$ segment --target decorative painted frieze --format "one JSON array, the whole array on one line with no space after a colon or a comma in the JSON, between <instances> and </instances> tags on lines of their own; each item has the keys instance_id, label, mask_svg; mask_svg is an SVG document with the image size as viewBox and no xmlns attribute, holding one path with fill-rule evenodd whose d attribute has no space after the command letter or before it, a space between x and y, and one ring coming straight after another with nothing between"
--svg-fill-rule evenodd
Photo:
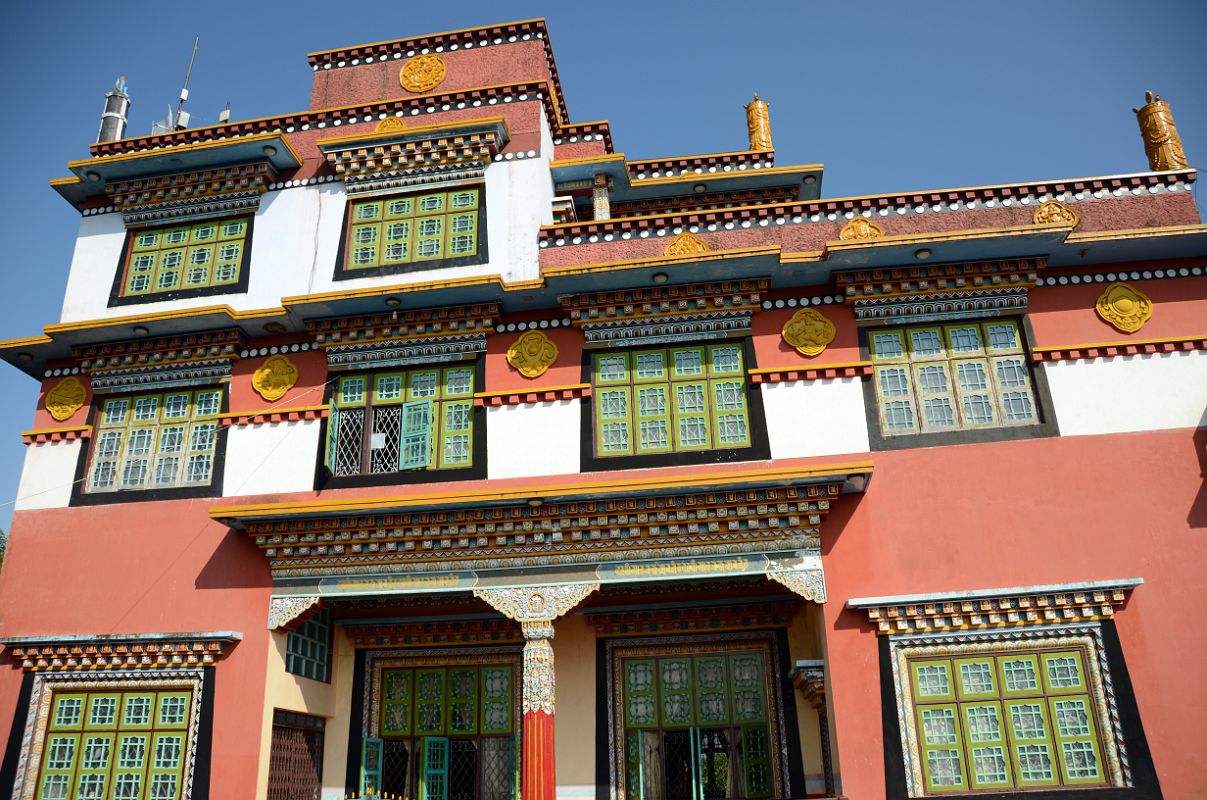
<instances>
[{"instance_id":1,"label":"decorative painted frieze","mask_svg":"<svg viewBox=\"0 0 1207 800\"><path fill-rule=\"evenodd\" d=\"M277 179L277 171L269 161L264 162L136 179L106 185L106 192L110 195L115 209L121 212L127 225L153 222L202 219L229 215L243 211L253 211L259 206L260 198Z\"/></svg>"},{"instance_id":2,"label":"decorative painted frieze","mask_svg":"<svg viewBox=\"0 0 1207 800\"><path fill-rule=\"evenodd\" d=\"M598 635L673 633L695 631L725 631L749 629L761 629L785 626L802 605L796 600L769 600L764 602L745 602L739 605L719 604L704 606L652 608L617 611L602 607L584 612L585 618Z\"/></svg>"},{"instance_id":3,"label":"decorative painted frieze","mask_svg":"<svg viewBox=\"0 0 1207 800\"><path fill-rule=\"evenodd\" d=\"M481 305L401 311L372 315L308 321L307 326L314 335L317 343L326 353L329 368L334 370L376 366L382 367L448 361L475 357L486 350L486 336L493 331L500 309L498 303Z\"/></svg>"},{"instance_id":4,"label":"decorative painted frieze","mask_svg":"<svg viewBox=\"0 0 1207 800\"><path fill-rule=\"evenodd\" d=\"M116 668L147 670L197 666L213 666L243 635L237 632L169 634L113 634L7 638L0 641L5 647L5 653L18 660L25 671L71 671L110 670Z\"/></svg>"},{"instance_id":5,"label":"decorative painted frieze","mask_svg":"<svg viewBox=\"0 0 1207 800\"><path fill-rule=\"evenodd\" d=\"M847 608L866 612L879 634L889 634L1087 621L1111 618L1116 608L1126 601L1127 593L1144 582L1139 578L1119 580L905 596L850 599Z\"/></svg>"},{"instance_id":6,"label":"decorative painted frieze","mask_svg":"<svg viewBox=\"0 0 1207 800\"><path fill-rule=\"evenodd\" d=\"M446 646L457 646L518 644L523 641L520 625L509 619L491 618L442 622L438 620L419 623L378 623L343 626L343 630L355 648L380 647L399 647L423 649Z\"/></svg>"},{"instance_id":7,"label":"decorative painted frieze","mask_svg":"<svg viewBox=\"0 0 1207 800\"><path fill-rule=\"evenodd\" d=\"M1040 347L1032 348L1031 359L1036 362L1048 362L1090 360L1123 356L1149 355L1207 350L1207 336L1196 336L1164 338Z\"/></svg>"}]
</instances>

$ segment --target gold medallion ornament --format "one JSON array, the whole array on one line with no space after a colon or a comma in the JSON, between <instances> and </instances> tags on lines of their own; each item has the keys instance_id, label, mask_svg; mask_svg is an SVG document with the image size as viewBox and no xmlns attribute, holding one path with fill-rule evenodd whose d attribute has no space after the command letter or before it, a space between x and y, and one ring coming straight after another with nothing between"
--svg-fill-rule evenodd
<instances>
[{"instance_id":1,"label":"gold medallion ornament","mask_svg":"<svg viewBox=\"0 0 1207 800\"><path fill-rule=\"evenodd\" d=\"M879 239L885 237L885 231L879 224L861 216L856 216L847 223L840 231L839 238L844 241Z\"/></svg>"},{"instance_id":2,"label":"gold medallion ornament","mask_svg":"<svg viewBox=\"0 0 1207 800\"><path fill-rule=\"evenodd\" d=\"M394 116L390 116L378 123L374 132L385 133L404 130L405 124L401 118Z\"/></svg>"},{"instance_id":3,"label":"gold medallion ornament","mask_svg":"<svg viewBox=\"0 0 1207 800\"><path fill-rule=\"evenodd\" d=\"M266 360L254 373L252 379L253 388L266 400L270 402L278 400L286 394L297 382L299 375L297 367L286 357L282 355L274 355Z\"/></svg>"},{"instance_id":4,"label":"gold medallion ornament","mask_svg":"<svg viewBox=\"0 0 1207 800\"><path fill-rule=\"evenodd\" d=\"M557 358L559 353L557 345L544 334L538 331L529 331L518 338L507 350L507 362L527 378L536 378L544 374Z\"/></svg>"},{"instance_id":5,"label":"gold medallion ornament","mask_svg":"<svg viewBox=\"0 0 1207 800\"><path fill-rule=\"evenodd\" d=\"M836 336L836 329L833 322L816 310L810 308L797 311L782 329L782 338L806 357L813 357L823 352Z\"/></svg>"},{"instance_id":6,"label":"gold medallion ornament","mask_svg":"<svg viewBox=\"0 0 1207 800\"><path fill-rule=\"evenodd\" d=\"M45 404L48 411L55 420L62 422L69 418L84 405L87 394L85 387L79 379L73 376L62 379L47 394Z\"/></svg>"},{"instance_id":7,"label":"gold medallion ornament","mask_svg":"<svg viewBox=\"0 0 1207 800\"><path fill-rule=\"evenodd\" d=\"M1033 223L1041 225L1064 225L1076 227L1079 222L1079 216L1075 211L1066 205L1056 200L1050 200L1043 203L1033 214Z\"/></svg>"},{"instance_id":8,"label":"gold medallion ornament","mask_svg":"<svg viewBox=\"0 0 1207 800\"><path fill-rule=\"evenodd\" d=\"M1096 311L1101 318L1122 332L1133 333L1141 329L1152 316L1153 306L1152 301L1143 293L1127 284L1117 282L1107 287L1096 301Z\"/></svg>"},{"instance_id":9,"label":"gold medallion ornament","mask_svg":"<svg viewBox=\"0 0 1207 800\"><path fill-rule=\"evenodd\" d=\"M1138 109L1132 109L1136 113L1150 167L1153 171L1165 171L1188 168L1188 162L1174 121L1170 104L1151 92L1146 92L1146 105Z\"/></svg>"},{"instance_id":10,"label":"gold medallion ornament","mask_svg":"<svg viewBox=\"0 0 1207 800\"><path fill-rule=\"evenodd\" d=\"M436 55L426 54L408 60L401 70L399 79L402 87L408 91L417 93L431 90L444 81L447 73L447 68L443 59Z\"/></svg>"},{"instance_id":11,"label":"gold medallion ornament","mask_svg":"<svg viewBox=\"0 0 1207 800\"><path fill-rule=\"evenodd\" d=\"M708 252L710 249L706 243L695 235L689 232L684 232L677 235L665 248L663 253L667 256L685 256Z\"/></svg>"}]
</instances>

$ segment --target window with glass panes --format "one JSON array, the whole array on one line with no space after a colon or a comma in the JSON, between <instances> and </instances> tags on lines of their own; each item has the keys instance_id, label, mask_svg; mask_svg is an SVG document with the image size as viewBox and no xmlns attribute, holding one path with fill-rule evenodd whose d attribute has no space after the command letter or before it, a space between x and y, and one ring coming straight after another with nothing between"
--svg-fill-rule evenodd
<instances>
[{"instance_id":1,"label":"window with glass panes","mask_svg":"<svg viewBox=\"0 0 1207 800\"><path fill-rule=\"evenodd\" d=\"M985 653L954 657L910 659L909 670L913 700L913 717L925 788L927 793L962 792L996 789L1102 785L1110 782L1104 765L1099 716L1082 648Z\"/></svg>"},{"instance_id":2,"label":"window with glass panes","mask_svg":"<svg viewBox=\"0 0 1207 800\"><path fill-rule=\"evenodd\" d=\"M376 198L353 201L350 209L344 269L351 270L417 263L472 256L478 254L480 191L476 187L392 197Z\"/></svg>"},{"instance_id":3,"label":"window with glass panes","mask_svg":"<svg viewBox=\"0 0 1207 800\"><path fill-rule=\"evenodd\" d=\"M190 690L132 690L110 689L102 691L60 692L53 694L36 789L35 800L178 800L182 798L189 748L189 730L193 699Z\"/></svg>"},{"instance_id":4,"label":"window with glass panes","mask_svg":"<svg viewBox=\"0 0 1207 800\"><path fill-rule=\"evenodd\" d=\"M596 455L600 457L746 447L752 445L742 348L737 342L718 345L645 349L622 352L604 352L593 355L593 405Z\"/></svg>"},{"instance_id":5,"label":"window with glass panes","mask_svg":"<svg viewBox=\"0 0 1207 800\"><path fill-rule=\"evenodd\" d=\"M329 415L326 464L334 476L344 476L386 473L417 469L458 469L473 466L473 412L474 366L417 369L343 376L338 380Z\"/></svg>"},{"instance_id":6,"label":"window with glass panes","mask_svg":"<svg viewBox=\"0 0 1207 800\"><path fill-rule=\"evenodd\" d=\"M990 322L925 326L869 331L869 340L882 434L886 436L1034 424L1039 422L1032 383L1017 322L1009 319Z\"/></svg>"},{"instance_id":7,"label":"window with glass panes","mask_svg":"<svg viewBox=\"0 0 1207 800\"><path fill-rule=\"evenodd\" d=\"M86 490L91 493L123 490L165 488L210 485L213 475L219 415L221 408L221 389L171 391L154 394L106 397L101 403L93 435L92 454Z\"/></svg>"},{"instance_id":8,"label":"window with glass panes","mask_svg":"<svg viewBox=\"0 0 1207 800\"><path fill-rule=\"evenodd\" d=\"M124 297L235 284L239 282L247 241L250 217L222 220L210 220L167 227L132 231L121 293Z\"/></svg>"},{"instance_id":9,"label":"window with glass panes","mask_svg":"<svg viewBox=\"0 0 1207 800\"><path fill-rule=\"evenodd\" d=\"M287 634L286 649L286 669L289 673L324 682L328 680L331 631L331 614L329 609L323 609L295 629Z\"/></svg>"}]
</instances>

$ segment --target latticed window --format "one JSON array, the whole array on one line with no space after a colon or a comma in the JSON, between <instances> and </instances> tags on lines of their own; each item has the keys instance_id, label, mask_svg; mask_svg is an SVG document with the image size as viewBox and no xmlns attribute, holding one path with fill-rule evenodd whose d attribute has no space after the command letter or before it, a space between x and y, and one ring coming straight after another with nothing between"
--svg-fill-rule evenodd
<instances>
[{"instance_id":1,"label":"latticed window","mask_svg":"<svg viewBox=\"0 0 1207 800\"><path fill-rule=\"evenodd\" d=\"M96 421L87 486L90 493L209 485L212 481L221 401L221 389L206 389L194 391L184 390L159 394L114 396L103 399Z\"/></svg>"},{"instance_id":2,"label":"latticed window","mask_svg":"<svg viewBox=\"0 0 1207 800\"><path fill-rule=\"evenodd\" d=\"M1039 649L950 657L910 659L909 666L916 732L926 793L934 793L1108 784L1109 778L1103 763L1101 714L1102 692L1092 686L1083 650Z\"/></svg>"},{"instance_id":3,"label":"latticed window","mask_svg":"<svg viewBox=\"0 0 1207 800\"><path fill-rule=\"evenodd\" d=\"M593 357L593 393L596 455L601 457L747 447L752 445L742 350L741 344L728 343L719 345L596 353Z\"/></svg>"},{"instance_id":4,"label":"latticed window","mask_svg":"<svg viewBox=\"0 0 1207 800\"><path fill-rule=\"evenodd\" d=\"M190 723L193 710L192 692L176 690L160 691L140 689L136 691L66 692L53 695L36 789L35 800L181 800L190 747Z\"/></svg>"},{"instance_id":5,"label":"latticed window","mask_svg":"<svg viewBox=\"0 0 1207 800\"><path fill-rule=\"evenodd\" d=\"M674 797L766 798L774 795L772 713L765 651L753 651L649 658L625 658L622 663L622 684L626 797L648 799Z\"/></svg>"},{"instance_id":6,"label":"latticed window","mask_svg":"<svg viewBox=\"0 0 1207 800\"><path fill-rule=\"evenodd\" d=\"M471 257L479 253L481 191L478 187L353 201L349 212L344 269L349 271Z\"/></svg>"},{"instance_id":7,"label":"latticed window","mask_svg":"<svg viewBox=\"0 0 1207 800\"><path fill-rule=\"evenodd\" d=\"M323 719L275 709L273 722L267 800L319 800L321 793L324 731L325 723Z\"/></svg>"},{"instance_id":8,"label":"latticed window","mask_svg":"<svg viewBox=\"0 0 1207 800\"><path fill-rule=\"evenodd\" d=\"M471 365L343 376L339 379L331 404L327 432L326 463L333 476L343 476L389 473L405 470L469 468L473 463L473 413L474 369Z\"/></svg>"},{"instance_id":9,"label":"latticed window","mask_svg":"<svg viewBox=\"0 0 1207 800\"><path fill-rule=\"evenodd\" d=\"M286 649L286 669L289 673L324 682L329 681L329 657L331 637L331 614L329 609L323 609L287 634Z\"/></svg>"},{"instance_id":10,"label":"latticed window","mask_svg":"<svg viewBox=\"0 0 1207 800\"><path fill-rule=\"evenodd\" d=\"M380 673L381 688L377 737L366 737L362 763L364 777L363 791L368 793L372 787L387 795L452 800L518 800L518 773L517 664L511 662L387 669Z\"/></svg>"},{"instance_id":11,"label":"latticed window","mask_svg":"<svg viewBox=\"0 0 1207 800\"><path fill-rule=\"evenodd\" d=\"M250 227L250 217L240 217L131 231L121 287L121 296L134 296L238 284L244 267Z\"/></svg>"},{"instance_id":12,"label":"latticed window","mask_svg":"<svg viewBox=\"0 0 1207 800\"><path fill-rule=\"evenodd\" d=\"M871 331L869 337L882 434L886 436L1034 424L1039 422L1031 379L1017 323L1011 319L988 322Z\"/></svg>"}]
</instances>

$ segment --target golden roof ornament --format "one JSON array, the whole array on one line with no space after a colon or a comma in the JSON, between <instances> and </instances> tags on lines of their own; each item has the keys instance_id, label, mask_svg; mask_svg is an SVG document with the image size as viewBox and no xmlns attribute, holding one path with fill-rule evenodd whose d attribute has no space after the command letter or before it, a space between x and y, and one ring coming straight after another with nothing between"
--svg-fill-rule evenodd
<instances>
[{"instance_id":1,"label":"golden roof ornament","mask_svg":"<svg viewBox=\"0 0 1207 800\"><path fill-rule=\"evenodd\" d=\"M879 239L885 236L884 228L877 223L860 216L855 216L840 231L839 236L840 240L849 241Z\"/></svg>"},{"instance_id":2,"label":"golden roof ornament","mask_svg":"<svg viewBox=\"0 0 1207 800\"><path fill-rule=\"evenodd\" d=\"M1079 217L1075 211L1066 205L1056 200L1048 200L1035 210L1033 214L1033 223L1041 225L1065 225L1076 227L1079 223Z\"/></svg>"},{"instance_id":3,"label":"golden roof ornament","mask_svg":"<svg viewBox=\"0 0 1207 800\"><path fill-rule=\"evenodd\" d=\"M664 247L664 255L673 257L694 255L702 253L709 252L710 248L705 242L691 232L683 231Z\"/></svg>"},{"instance_id":4,"label":"golden roof ornament","mask_svg":"<svg viewBox=\"0 0 1207 800\"><path fill-rule=\"evenodd\" d=\"M769 117L769 104L761 100L756 92L752 101L744 107L747 113L747 122L749 141L749 151L769 151L773 150Z\"/></svg>"},{"instance_id":5,"label":"golden roof ornament","mask_svg":"<svg viewBox=\"0 0 1207 800\"><path fill-rule=\"evenodd\" d=\"M1165 171L1188 168L1188 163L1174 121L1170 105L1149 90L1146 94L1146 105L1138 109L1132 109L1136 113L1150 167L1154 171Z\"/></svg>"},{"instance_id":6,"label":"golden roof ornament","mask_svg":"<svg viewBox=\"0 0 1207 800\"><path fill-rule=\"evenodd\" d=\"M447 68L443 59L439 56L431 54L423 54L408 60L401 69L399 79L400 85L409 92L417 93L426 92L436 87L443 82L447 74Z\"/></svg>"}]
</instances>

